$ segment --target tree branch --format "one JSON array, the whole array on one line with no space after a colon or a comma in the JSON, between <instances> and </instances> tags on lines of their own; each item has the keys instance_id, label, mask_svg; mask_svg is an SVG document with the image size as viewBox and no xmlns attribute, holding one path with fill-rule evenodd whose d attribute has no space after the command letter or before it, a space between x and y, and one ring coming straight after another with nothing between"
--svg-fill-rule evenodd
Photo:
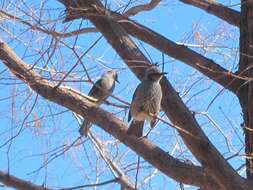
<instances>
[{"instance_id":1,"label":"tree branch","mask_svg":"<svg viewBox=\"0 0 253 190\"><path fill-rule=\"evenodd\" d=\"M147 161L166 175L178 181L188 184L201 187L207 187L211 190L213 186L216 186L214 182L208 176L201 167L187 164L180 161L174 158L146 139L138 139L132 136L126 135L127 128L126 124L113 116L113 114L107 112L97 107L83 95L69 88L63 87L54 88L56 85L42 78L37 72L33 71L31 67L24 63L7 44L1 41L0 44L0 58L3 62L16 77L23 81L36 92L45 98L67 108L94 123L129 147L139 155L143 157Z\"/></svg>"},{"instance_id":2,"label":"tree branch","mask_svg":"<svg viewBox=\"0 0 253 190\"><path fill-rule=\"evenodd\" d=\"M132 185L127 177L121 170L117 165L117 164L112 161L108 156L106 153L106 151L99 140L90 132L88 135L91 140L95 146L98 151L100 155L103 159L108 165L110 169L117 178L119 179L118 182L119 183L123 186L129 190L135 190L134 186Z\"/></svg>"},{"instance_id":3,"label":"tree branch","mask_svg":"<svg viewBox=\"0 0 253 190\"><path fill-rule=\"evenodd\" d=\"M129 19L123 19L121 16L121 19L118 19L119 24L124 27L127 32L137 38L147 43L161 51L169 56L181 61L194 68L203 74L216 82L225 88L229 90L234 93L238 92L237 91L243 83L243 81L236 78L234 74L225 69L216 63L212 60L207 58L185 46L176 44L176 43L168 39L154 31L148 28Z\"/></svg>"},{"instance_id":4,"label":"tree branch","mask_svg":"<svg viewBox=\"0 0 253 190\"><path fill-rule=\"evenodd\" d=\"M147 43L156 48L167 55L183 62L192 67L196 69L203 74L216 82L225 88L229 90L234 93L237 93L238 89L243 85L244 81L239 79L241 77L236 77L236 74L228 71L216 63L212 60L207 58L185 46L176 44L176 43L168 39L154 31L132 20L117 13L115 13L109 10L106 10L110 16L110 18L116 21L125 29L127 33ZM70 3L66 0L61 0L62 3L65 4L67 11L68 9L65 21L68 21L82 17L83 17L83 12L78 8L72 9ZM100 12L104 13L102 10ZM88 13L91 14L95 13Z\"/></svg>"},{"instance_id":5,"label":"tree branch","mask_svg":"<svg viewBox=\"0 0 253 190\"><path fill-rule=\"evenodd\" d=\"M252 63L253 61L253 24L252 20L253 10L253 0L241 0L241 16L240 39L240 53L239 68L239 72L244 76L251 77L252 79L253 75ZM238 93L238 97L242 108L243 118L243 125L245 137L245 143L246 165L246 171L247 179L253 180L253 132L252 134L253 126L253 103L252 99L253 95L253 80L248 80Z\"/></svg>"},{"instance_id":6,"label":"tree branch","mask_svg":"<svg viewBox=\"0 0 253 190\"><path fill-rule=\"evenodd\" d=\"M119 178L114 178L116 179L109 180L102 182L93 184L83 185L73 187L65 188L55 189L58 190L76 190L91 187L89 188L93 188L106 185L113 183L117 183L119 182Z\"/></svg>"},{"instance_id":7,"label":"tree branch","mask_svg":"<svg viewBox=\"0 0 253 190\"><path fill-rule=\"evenodd\" d=\"M0 171L0 182L4 184L6 186L21 190L49 190L49 189L44 187L38 186L32 183L15 177L4 172Z\"/></svg>"},{"instance_id":8,"label":"tree branch","mask_svg":"<svg viewBox=\"0 0 253 190\"><path fill-rule=\"evenodd\" d=\"M205 0L178 0L184 3L189 4L204 10L209 13L220 18L228 23L239 27L240 25L240 12L237 11L224 6L224 5L218 3Z\"/></svg>"},{"instance_id":9,"label":"tree branch","mask_svg":"<svg viewBox=\"0 0 253 190\"><path fill-rule=\"evenodd\" d=\"M8 21L11 20L14 22L18 22L29 27L30 27L31 30L35 30L52 36L55 37L67 38L70 37L85 33L91 33L96 32L98 31L94 28L82 28L82 29L69 32L59 32L52 30L46 29L35 24L31 24L30 22L23 20L20 18L16 16L12 15L8 13L3 10L0 10L0 18L8 20Z\"/></svg>"},{"instance_id":10,"label":"tree branch","mask_svg":"<svg viewBox=\"0 0 253 190\"><path fill-rule=\"evenodd\" d=\"M213 61L190 49L183 45L179 45L159 34L146 27L131 20L119 14L111 12L110 13L124 28L128 33L141 40L151 45L169 56L181 61L196 69L211 79L215 81L221 85L225 88L235 93L237 93L238 90L242 85L244 81L243 81L236 77L236 75L228 71ZM33 25L26 21L24 21L20 18L9 14L0 9L0 16L7 19L11 19L19 22L30 27L32 30L36 30L45 33L54 37L61 37L65 38L85 33L98 32L96 28L85 28L66 33L62 33L54 31L50 31L42 28L36 25ZM68 14L72 16L66 19L67 21L77 18L81 17L81 14L77 13L76 14L77 10L75 9L75 14ZM132 12L130 8L125 14L137 14L137 9L141 12L141 7L137 8L138 6L133 8ZM139 5L142 6L147 6L150 7L145 10L151 9L159 3L158 1L152 1L147 5ZM73 15L75 16L72 18Z\"/></svg>"},{"instance_id":11,"label":"tree branch","mask_svg":"<svg viewBox=\"0 0 253 190\"><path fill-rule=\"evenodd\" d=\"M111 160L107 154L108 151L105 148L99 139L89 130L88 136L103 160L106 162L109 168L112 172L115 178L118 178L117 183L121 184L121 186L122 186L129 190L135 190L134 186L130 183L130 181L124 173L115 162ZM80 117L79 117L75 114L73 115L75 115L77 120L78 120L79 125L81 125L83 121L81 121Z\"/></svg>"},{"instance_id":12,"label":"tree branch","mask_svg":"<svg viewBox=\"0 0 253 190\"><path fill-rule=\"evenodd\" d=\"M152 10L154 8L162 1L160 0L151 0L150 3L140 5L130 8L126 13L125 11L124 16L128 17L133 16L139 13L139 12Z\"/></svg>"},{"instance_id":13,"label":"tree branch","mask_svg":"<svg viewBox=\"0 0 253 190\"><path fill-rule=\"evenodd\" d=\"M193 135L188 135L179 130L179 132L185 143L194 155L200 162L208 173L219 184L222 189L230 189L239 190L243 189L252 190L251 186L247 184L244 180L228 163L217 150L209 140L204 133L194 117L185 105L169 82L169 81L164 78L161 82L163 93L162 107L167 115L173 123L192 134ZM111 15L109 11L105 9L100 1L96 0L77 1L73 4L67 0L61 0L65 5L68 10L74 8L82 10L83 17L89 19L103 35L111 45L136 75L138 78L143 79L144 69L150 66L148 59L146 58L135 44L128 36L125 30L116 22L111 19Z\"/></svg>"}]
</instances>

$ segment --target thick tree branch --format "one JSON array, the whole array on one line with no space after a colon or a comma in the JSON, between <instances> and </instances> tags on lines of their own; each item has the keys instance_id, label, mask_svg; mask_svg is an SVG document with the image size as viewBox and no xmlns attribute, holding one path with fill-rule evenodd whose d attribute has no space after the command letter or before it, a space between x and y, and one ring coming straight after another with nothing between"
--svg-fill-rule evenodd
<instances>
[{"instance_id":1,"label":"thick tree branch","mask_svg":"<svg viewBox=\"0 0 253 190\"><path fill-rule=\"evenodd\" d=\"M251 78L253 77L253 71L252 67L253 57L253 16L253 0L241 0L241 16L240 39L240 50L239 71L244 76ZM245 142L246 164L246 170L247 178L253 180L253 132L252 134L253 126L253 103L252 99L253 95L253 81L249 80L239 91L239 98L242 109L244 122L243 125L245 137Z\"/></svg>"},{"instance_id":2,"label":"thick tree branch","mask_svg":"<svg viewBox=\"0 0 253 190\"><path fill-rule=\"evenodd\" d=\"M236 79L235 74L228 71L216 63L212 60L207 58L183 45L179 45L172 41L144 26L128 19L127 20L122 18L118 20L119 24L124 27L127 32L137 38L147 43L168 55L187 64L188 65L196 69L203 74L216 82L221 85L225 88L235 93L239 89L243 82L237 78Z\"/></svg>"},{"instance_id":3,"label":"thick tree branch","mask_svg":"<svg viewBox=\"0 0 253 190\"><path fill-rule=\"evenodd\" d=\"M38 186L32 183L15 177L4 172L0 171L0 182L4 184L6 186L21 190L49 190L49 189L44 187Z\"/></svg>"},{"instance_id":4,"label":"thick tree branch","mask_svg":"<svg viewBox=\"0 0 253 190\"><path fill-rule=\"evenodd\" d=\"M203 74L216 82L232 92L237 93L238 90L242 85L244 81L237 78L235 74L228 71L216 63L212 60L207 58L185 46L177 44L154 31L140 24L135 22L132 20L117 13L115 13L109 10L106 10L109 15L111 19L113 19L119 23L127 32L129 34L147 43L156 48L167 55L183 62L192 67L196 69ZM79 8L71 9L67 0L60 0L66 7L68 11L65 20L68 21L78 18L82 17L83 13ZM89 14L94 14L93 12ZM100 12L104 13L103 11Z\"/></svg>"},{"instance_id":5,"label":"thick tree branch","mask_svg":"<svg viewBox=\"0 0 253 190\"><path fill-rule=\"evenodd\" d=\"M169 81L163 78L162 83L163 94L162 107L167 115L173 123L192 134L193 135L188 135L180 130L178 131L183 139L187 146L198 160L199 160L205 169L221 187L223 189L227 189L242 190L240 189L248 190L253 189L245 181L228 163L217 150L209 140L204 133L194 117L182 101L169 82ZM126 63L133 72L141 79L143 79L144 68L151 66L148 60L129 37L125 30L116 22L111 19L111 14L103 6L100 1L96 0L78 1L74 4L67 0L61 0L65 5L68 10L74 8L82 10L83 17L89 19L98 29Z\"/></svg>"},{"instance_id":6,"label":"thick tree branch","mask_svg":"<svg viewBox=\"0 0 253 190\"><path fill-rule=\"evenodd\" d=\"M94 123L129 147L151 164L166 175L174 179L183 183L201 187L211 190L213 186L216 186L214 182L208 176L201 167L187 164L180 161L174 158L146 139L138 139L132 136L126 135L127 128L126 124L112 115L112 114L94 106L94 104L81 94L69 88L63 87L54 88L56 85L44 79L30 67L21 60L6 43L0 41L0 58L3 62L16 77L23 81L36 92L45 98L67 108Z\"/></svg>"},{"instance_id":7,"label":"thick tree branch","mask_svg":"<svg viewBox=\"0 0 253 190\"><path fill-rule=\"evenodd\" d=\"M214 1L200 0L178 0L184 3L189 4L204 10L209 13L220 18L228 23L239 27L240 25L240 12L237 11L224 6L224 5L218 3Z\"/></svg>"},{"instance_id":8,"label":"thick tree branch","mask_svg":"<svg viewBox=\"0 0 253 190\"><path fill-rule=\"evenodd\" d=\"M196 69L211 79L215 81L221 85L225 88L230 90L236 94L238 90L242 85L244 81L240 80L241 79L235 77L235 74L231 73L214 62L214 61L207 58L198 53L197 53L183 45L179 45L159 34L144 26L116 13L110 12L114 17L125 29L128 33L141 40L149 44L170 56L187 64L192 67ZM17 21L28 26L33 30L37 30L41 32L45 33L54 37L69 37L80 34L93 32L97 32L97 28L85 28L71 32L63 33L58 32L54 31L50 31L42 28L36 25L33 25L26 21L24 21L20 18L9 14L0 9L0 16L2 15L3 18L10 19ZM160 2L156 1L152 1L147 5L139 5L144 7L149 6L145 9L151 8L155 6ZM71 20L75 18L78 18L82 15L78 13L74 13L75 17L70 16ZM137 9L135 6L133 10ZM132 13L131 9L128 10ZM125 14L131 14L126 12ZM136 11L133 12L137 13ZM77 12L77 10L74 11Z\"/></svg>"}]
</instances>

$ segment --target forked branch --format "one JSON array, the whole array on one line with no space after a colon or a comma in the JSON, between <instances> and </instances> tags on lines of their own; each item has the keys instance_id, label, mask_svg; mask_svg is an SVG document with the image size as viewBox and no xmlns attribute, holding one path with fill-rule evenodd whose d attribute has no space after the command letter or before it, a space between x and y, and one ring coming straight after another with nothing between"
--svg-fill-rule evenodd
<instances>
[{"instance_id":1,"label":"forked branch","mask_svg":"<svg viewBox=\"0 0 253 190\"><path fill-rule=\"evenodd\" d=\"M139 155L143 157L147 161L166 175L174 179L183 183L206 188L214 185L211 179L204 171L201 167L187 164L176 159L146 139L138 139L132 136L126 135L127 128L126 124L109 113L100 108L96 108L92 102L80 93L65 87L54 87L57 85L44 79L36 72L19 58L11 48L1 40L0 45L0 58L7 68L18 78L26 83L31 88L40 95L49 100L67 108L94 123L129 147Z\"/></svg>"}]
</instances>

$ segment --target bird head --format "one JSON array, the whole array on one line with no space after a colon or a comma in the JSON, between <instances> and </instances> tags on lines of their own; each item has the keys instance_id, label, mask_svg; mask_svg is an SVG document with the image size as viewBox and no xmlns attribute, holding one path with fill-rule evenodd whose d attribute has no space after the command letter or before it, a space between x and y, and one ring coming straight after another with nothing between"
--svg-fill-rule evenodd
<instances>
[{"instance_id":1,"label":"bird head","mask_svg":"<svg viewBox=\"0 0 253 190\"><path fill-rule=\"evenodd\" d=\"M114 81L117 81L115 82L120 83L118 79L118 75L116 71L112 70L110 70L106 72L106 75L109 76L109 77L114 79Z\"/></svg>"},{"instance_id":2,"label":"bird head","mask_svg":"<svg viewBox=\"0 0 253 190\"><path fill-rule=\"evenodd\" d=\"M164 75L168 73L164 72L159 72L161 71L157 68L153 66L149 68L146 70L145 77L145 79L154 81L158 81L159 82L163 76Z\"/></svg>"}]
</instances>

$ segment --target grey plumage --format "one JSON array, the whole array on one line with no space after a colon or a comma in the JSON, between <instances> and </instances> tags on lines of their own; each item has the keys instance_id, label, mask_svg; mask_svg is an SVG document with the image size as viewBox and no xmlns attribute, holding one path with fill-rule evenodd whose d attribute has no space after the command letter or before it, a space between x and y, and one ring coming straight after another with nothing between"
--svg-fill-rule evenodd
<instances>
[{"instance_id":1,"label":"grey plumage","mask_svg":"<svg viewBox=\"0 0 253 190\"><path fill-rule=\"evenodd\" d=\"M134 93L131 104L129 112L128 121L130 121L132 116L133 117L133 121L131 123L127 132L130 135L134 135L137 137L141 137L143 132L143 128L144 122L145 120L150 121L151 127L153 127L155 123L155 119L151 116L154 115L158 115L160 108L162 97L162 90L160 85L160 81L164 73L159 72L159 70L154 67L153 67L146 69L145 80L138 85Z\"/></svg>"},{"instance_id":2,"label":"grey plumage","mask_svg":"<svg viewBox=\"0 0 253 190\"><path fill-rule=\"evenodd\" d=\"M115 87L115 81L118 82L118 76L116 72L111 70L109 71L108 71L104 74L101 77L93 86L88 94L90 96L96 99L97 99L96 104L96 106L98 106L102 104L112 93ZM83 135L87 137L89 128L91 127L92 123L91 124L88 120L84 120L79 130L80 135L83 136Z\"/></svg>"}]
</instances>

